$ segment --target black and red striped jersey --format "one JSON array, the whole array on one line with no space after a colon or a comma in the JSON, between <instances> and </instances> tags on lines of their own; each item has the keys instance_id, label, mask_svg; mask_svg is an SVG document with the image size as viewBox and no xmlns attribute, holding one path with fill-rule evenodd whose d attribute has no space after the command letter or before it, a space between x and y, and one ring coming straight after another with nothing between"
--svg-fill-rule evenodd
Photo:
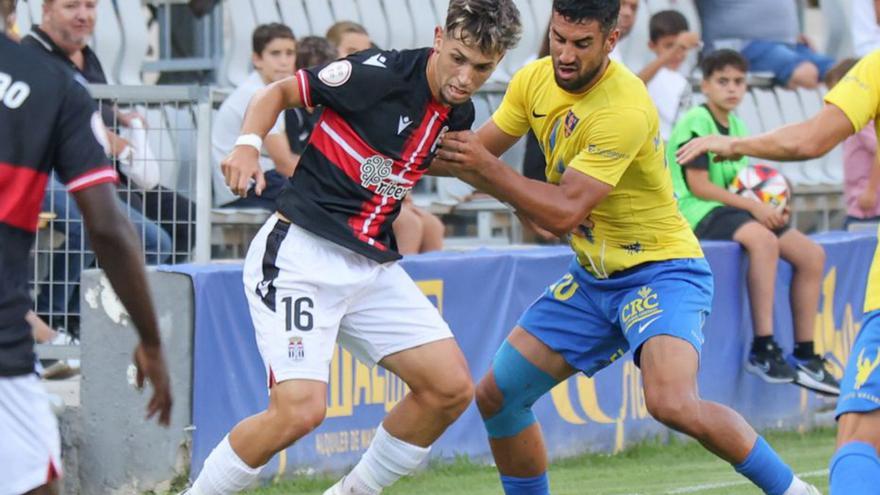
<instances>
[{"instance_id":1,"label":"black and red striped jersey","mask_svg":"<svg viewBox=\"0 0 880 495\"><path fill-rule=\"evenodd\" d=\"M97 184L117 181L116 172L110 165L99 139L106 139L101 118L81 79L75 79L74 73L40 51L18 45L0 32L0 376L11 376L32 373L34 368L33 340L25 316L31 305L28 289L28 257L36 232L41 205L49 175L54 170L70 191L74 192Z\"/></svg>"},{"instance_id":2,"label":"black and red striped jersey","mask_svg":"<svg viewBox=\"0 0 880 495\"><path fill-rule=\"evenodd\" d=\"M390 51L369 50L319 67L297 71L296 79L305 106L323 106L323 113L312 134L293 176L278 199L278 210L297 225L378 262L399 260L391 226L400 209L401 202L426 171L434 155L441 132L470 129L475 118L472 101L450 108L433 99L425 71L432 49Z\"/></svg>"}]
</instances>

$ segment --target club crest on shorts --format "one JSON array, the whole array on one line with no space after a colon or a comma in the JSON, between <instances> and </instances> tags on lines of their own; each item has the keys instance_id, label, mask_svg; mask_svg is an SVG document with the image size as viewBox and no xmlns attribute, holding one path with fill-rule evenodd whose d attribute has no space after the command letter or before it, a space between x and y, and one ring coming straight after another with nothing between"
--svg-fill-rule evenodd
<instances>
[{"instance_id":1,"label":"club crest on shorts","mask_svg":"<svg viewBox=\"0 0 880 495\"><path fill-rule=\"evenodd\" d=\"M564 125L564 135L567 139L573 132L576 126L579 122L579 119L572 110L570 109L565 118Z\"/></svg>"},{"instance_id":2,"label":"club crest on shorts","mask_svg":"<svg viewBox=\"0 0 880 495\"><path fill-rule=\"evenodd\" d=\"M301 337L293 337L289 339L288 352L289 358L295 361L302 361L305 357L304 346L303 341Z\"/></svg>"}]
</instances>

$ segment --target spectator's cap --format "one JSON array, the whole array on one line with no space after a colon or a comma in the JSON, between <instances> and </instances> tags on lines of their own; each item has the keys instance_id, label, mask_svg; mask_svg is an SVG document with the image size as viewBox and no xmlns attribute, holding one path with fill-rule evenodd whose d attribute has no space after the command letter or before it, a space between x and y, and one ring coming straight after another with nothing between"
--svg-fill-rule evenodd
<instances>
[{"instance_id":1,"label":"spectator's cap","mask_svg":"<svg viewBox=\"0 0 880 495\"><path fill-rule=\"evenodd\" d=\"M729 49L720 49L705 55L700 64L704 80L708 80L714 72L720 71L727 67L733 67L745 73L748 72L748 61L737 51Z\"/></svg>"},{"instance_id":2,"label":"spectator's cap","mask_svg":"<svg viewBox=\"0 0 880 495\"><path fill-rule=\"evenodd\" d=\"M845 77L848 72L857 64L859 59L855 58L847 58L840 61L831 68L825 75L824 82L829 89L834 86Z\"/></svg>"},{"instance_id":3,"label":"spectator's cap","mask_svg":"<svg viewBox=\"0 0 880 495\"><path fill-rule=\"evenodd\" d=\"M308 36L299 40L297 44L296 63L297 69L308 68L324 64L337 59L337 50L329 40L323 37L317 36Z\"/></svg>"},{"instance_id":4,"label":"spectator's cap","mask_svg":"<svg viewBox=\"0 0 880 495\"><path fill-rule=\"evenodd\" d=\"M607 34L616 26L620 10L620 0L553 0L553 11L571 22L596 21L600 24L602 31Z\"/></svg>"},{"instance_id":5,"label":"spectator's cap","mask_svg":"<svg viewBox=\"0 0 880 495\"><path fill-rule=\"evenodd\" d=\"M656 43L662 38L668 36L676 36L681 33L689 30L687 19L678 10L663 10L652 15L649 22L649 38L652 43Z\"/></svg>"},{"instance_id":6,"label":"spectator's cap","mask_svg":"<svg viewBox=\"0 0 880 495\"><path fill-rule=\"evenodd\" d=\"M478 48L482 53L501 54L515 47L520 40L522 29L519 12L513 0L450 0L445 25L445 35L458 40L468 46Z\"/></svg>"},{"instance_id":7,"label":"spectator's cap","mask_svg":"<svg viewBox=\"0 0 880 495\"><path fill-rule=\"evenodd\" d=\"M267 45L276 39L289 39L295 41L296 39L291 29L286 25L279 23L270 23L257 26L252 35L252 49L254 54L260 56L265 49Z\"/></svg>"}]
</instances>

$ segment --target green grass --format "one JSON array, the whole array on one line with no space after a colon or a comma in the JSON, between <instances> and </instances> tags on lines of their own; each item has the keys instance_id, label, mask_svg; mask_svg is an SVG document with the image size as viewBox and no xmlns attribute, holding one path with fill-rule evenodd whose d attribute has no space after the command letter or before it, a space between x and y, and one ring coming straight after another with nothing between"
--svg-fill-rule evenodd
<instances>
[{"instance_id":1,"label":"green grass","mask_svg":"<svg viewBox=\"0 0 880 495\"><path fill-rule=\"evenodd\" d=\"M760 495L760 491L749 484L727 464L710 454L695 442L674 441L668 444L653 442L638 445L616 455L591 454L558 461L551 465L551 490L554 495L657 495L669 493L696 493L709 495L738 494ZM388 495L416 494L495 495L502 494L494 467L474 464L463 457L452 462L435 462L424 472L402 480L384 492ZM834 429L820 429L804 434L789 432L770 432L764 435L796 472L803 473L825 470L834 449ZM249 492L253 495L270 495L319 494L335 482L336 478L310 477L285 482ZM827 494L827 474L823 473L809 476L804 479L814 484L823 492ZM687 492L674 492L684 488L717 483L722 486Z\"/></svg>"}]
</instances>

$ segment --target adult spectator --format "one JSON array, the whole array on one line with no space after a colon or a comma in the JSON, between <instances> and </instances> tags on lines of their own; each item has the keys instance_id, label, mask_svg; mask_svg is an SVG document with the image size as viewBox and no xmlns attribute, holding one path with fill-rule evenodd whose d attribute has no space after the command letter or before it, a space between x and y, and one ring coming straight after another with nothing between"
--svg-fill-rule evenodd
<instances>
[{"instance_id":1,"label":"adult spectator","mask_svg":"<svg viewBox=\"0 0 880 495\"><path fill-rule=\"evenodd\" d=\"M37 301L37 309L55 327L63 326L73 338L78 335L78 299L76 293L82 268L91 265L95 258L82 231L82 216L63 186L54 178L49 181L42 205L43 209L53 211L57 216L52 228L65 234L65 245L56 250L52 258L51 283L41 285ZM86 45L94 30L96 12L94 3L80 2L71 6L60 0L46 0L43 4L42 24L31 27L31 33L22 39L23 45L47 51L57 60L77 72L89 82L106 83L103 69L95 53ZM165 262L172 252L172 240L170 235L141 214L136 207L120 200L142 239L147 262L153 264ZM129 144L114 133L107 131L109 152L115 156L121 154ZM109 105L104 105L102 114L106 124L118 119L126 124L134 115L114 112ZM65 319L68 312L72 315Z\"/></svg>"},{"instance_id":2,"label":"adult spectator","mask_svg":"<svg viewBox=\"0 0 880 495\"><path fill-rule=\"evenodd\" d=\"M252 62L255 69L248 77L222 104L214 120L212 128L212 148L214 205L226 207L254 207L274 211L276 198L287 180L293 173L297 162L280 124L264 140L260 161L268 185L259 197L252 189L245 198L239 198L226 186L220 167L221 161L231 152L241 127L247 107L253 95L268 84L293 75L296 58L296 41L293 33L288 26L276 22L258 26L252 34Z\"/></svg>"},{"instance_id":3,"label":"adult spectator","mask_svg":"<svg viewBox=\"0 0 880 495\"><path fill-rule=\"evenodd\" d=\"M326 34L327 40L337 48L339 58L343 58L355 53L372 48L374 46L365 28L359 24L351 21L341 21L332 25L328 30Z\"/></svg>"},{"instance_id":4,"label":"adult spectator","mask_svg":"<svg viewBox=\"0 0 880 495\"><path fill-rule=\"evenodd\" d=\"M880 0L852 0L851 28L854 52L857 57L863 57L880 47Z\"/></svg>"},{"instance_id":5,"label":"adult spectator","mask_svg":"<svg viewBox=\"0 0 880 495\"><path fill-rule=\"evenodd\" d=\"M610 54L610 58L619 62L624 62L624 52L626 52L631 39L628 38L632 30L636 20L639 6L639 0L620 0L620 8L618 16L617 28L620 32L620 36L617 44L615 48Z\"/></svg>"},{"instance_id":6,"label":"adult spectator","mask_svg":"<svg viewBox=\"0 0 880 495\"><path fill-rule=\"evenodd\" d=\"M690 104L692 91L688 80L679 71L686 59L689 51L698 47L700 43L698 34L690 31L686 18L677 10L665 10L655 14L650 18L648 47L656 55L656 59L650 63L639 73L639 77L646 83L649 93L657 108L660 118L660 128L662 139L667 140L678 117L688 110Z\"/></svg>"},{"instance_id":7,"label":"adult spectator","mask_svg":"<svg viewBox=\"0 0 880 495\"><path fill-rule=\"evenodd\" d=\"M834 59L815 52L801 32L797 0L696 0L707 51L723 48L738 50L745 56L753 72L772 72L775 83L792 88L815 88L834 63Z\"/></svg>"}]
</instances>

